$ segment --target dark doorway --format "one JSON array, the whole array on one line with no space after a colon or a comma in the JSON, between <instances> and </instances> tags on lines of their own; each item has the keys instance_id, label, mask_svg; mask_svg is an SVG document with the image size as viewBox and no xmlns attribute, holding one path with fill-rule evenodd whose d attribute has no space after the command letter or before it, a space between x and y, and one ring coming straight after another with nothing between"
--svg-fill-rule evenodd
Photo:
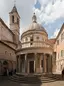
<instances>
[{"instance_id":1,"label":"dark doorway","mask_svg":"<svg viewBox=\"0 0 64 86\"><path fill-rule=\"evenodd\" d=\"M5 61L3 63L3 75L5 75L6 77L8 68L8 63L9 62Z\"/></svg>"},{"instance_id":2,"label":"dark doorway","mask_svg":"<svg viewBox=\"0 0 64 86\"><path fill-rule=\"evenodd\" d=\"M30 73L34 73L34 61L30 61L29 64L29 71Z\"/></svg>"}]
</instances>

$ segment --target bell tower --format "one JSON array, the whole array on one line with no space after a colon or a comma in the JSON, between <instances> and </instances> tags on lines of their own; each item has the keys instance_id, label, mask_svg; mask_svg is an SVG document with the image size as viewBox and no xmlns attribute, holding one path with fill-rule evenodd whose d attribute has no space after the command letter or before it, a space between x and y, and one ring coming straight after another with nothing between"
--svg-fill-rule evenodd
<instances>
[{"instance_id":1,"label":"bell tower","mask_svg":"<svg viewBox=\"0 0 64 86\"><path fill-rule=\"evenodd\" d=\"M20 23L20 17L17 10L16 6L15 4L12 10L9 14L10 22L10 28L11 30L14 34L14 41L17 45L19 41L19 35Z\"/></svg>"}]
</instances>

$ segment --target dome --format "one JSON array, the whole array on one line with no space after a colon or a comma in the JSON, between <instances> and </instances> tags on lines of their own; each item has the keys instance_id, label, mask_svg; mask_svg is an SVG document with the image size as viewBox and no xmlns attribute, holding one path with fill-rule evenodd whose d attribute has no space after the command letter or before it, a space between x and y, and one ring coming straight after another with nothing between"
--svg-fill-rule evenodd
<instances>
[{"instance_id":1,"label":"dome","mask_svg":"<svg viewBox=\"0 0 64 86\"><path fill-rule=\"evenodd\" d=\"M27 31L23 32L21 36L21 38L24 36L26 36L30 34L34 34L37 33L41 34L42 32L42 36L44 34L47 38L48 36L48 35L45 29L44 30L44 26L43 28L42 25L38 23L37 22L37 18L34 12L32 19L32 22L27 29Z\"/></svg>"},{"instance_id":2,"label":"dome","mask_svg":"<svg viewBox=\"0 0 64 86\"><path fill-rule=\"evenodd\" d=\"M42 25L37 23L37 18L35 14L35 12L32 18L32 23L28 28L28 30L40 30L45 32L46 33L47 33L45 29L44 30L44 26L43 28Z\"/></svg>"},{"instance_id":3,"label":"dome","mask_svg":"<svg viewBox=\"0 0 64 86\"><path fill-rule=\"evenodd\" d=\"M47 33L46 31L40 24L36 23L33 22L28 28L28 30L39 30L43 31Z\"/></svg>"}]
</instances>

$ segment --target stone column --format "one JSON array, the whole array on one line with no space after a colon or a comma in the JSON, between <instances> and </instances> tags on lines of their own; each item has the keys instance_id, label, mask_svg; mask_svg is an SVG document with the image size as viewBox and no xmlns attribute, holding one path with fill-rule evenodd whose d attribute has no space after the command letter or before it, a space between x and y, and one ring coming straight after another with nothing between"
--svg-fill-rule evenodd
<instances>
[{"instance_id":1,"label":"stone column","mask_svg":"<svg viewBox=\"0 0 64 86\"><path fill-rule=\"evenodd\" d=\"M47 71L47 69L46 66L47 68L46 63L46 55L44 53L44 73L48 72Z\"/></svg>"},{"instance_id":2,"label":"stone column","mask_svg":"<svg viewBox=\"0 0 64 86\"><path fill-rule=\"evenodd\" d=\"M18 64L19 69L19 73L20 73L21 63L20 59L21 61L20 57L21 59L21 55L19 55L19 61L18 59L19 63L18 61L19 66Z\"/></svg>"},{"instance_id":3,"label":"stone column","mask_svg":"<svg viewBox=\"0 0 64 86\"><path fill-rule=\"evenodd\" d=\"M27 54L25 54L25 73L27 73Z\"/></svg>"},{"instance_id":4,"label":"stone column","mask_svg":"<svg viewBox=\"0 0 64 86\"><path fill-rule=\"evenodd\" d=\"M37 53L33 54L35 55L35 68L34 66L35 70L34 72L36 73L37 71L36 72L37 64L36 60L37 56Z\"/></svg>"},{"instance_id":5,"label":"stone column","mask_svg":"<svg viewBox=\"0 0 64 86\"><path fill-rule=\"evenodd\" d=\"M47 59L48 57L47 64L47 69L48 71L46 72L51 73L52 71L52 59L50 54L48 54L48 55Z\"/></svg>"},{"instance_id":6,"label":"stone column","mask_svg":"<svg viewBox=\"0 0 64 86\"><path fill-rule=\"evenodd\" d=\"M41 61L42 61L42 54L40 54L40 73L42 73Z\"/></svg>"},{"instance_id":7,"label":"stone column","mask_svg":"<svg viewBox=\"0 0 64 86\"><path fill-rule=\"evenodd\" d=\"M41 52L40 61L40 72L43 73L43 54Z\"/></svg>"},{"instance_id":8,"label":"stone column","mask_svg":"<svg viewBox=\"0 0 64 86\"><path fill-rule=\"evenodd\" d=\"M18 56L16 56L16 70L18 73Z\"/></svg>"},{"instance_id":9,"label":"stone column","mask_svg":"<svg viewBox=\"0 0 64 86\"><path fill-rule=\"evenodd\" d=\"M36 52L35 57L35 71L36 73L40 73L40 54L39 53L37 54Z\"/></svg>"},{"instance_id":10,"label":"stone column","mask_svg":"<svg viewBox=\"0 0 64 86\"><path fill-rule=\"evenodd\" d=\"M51 68L50 66L50 71L52 74L52 55L50 55L50 62Z\"/></svg>"}]
</instances>

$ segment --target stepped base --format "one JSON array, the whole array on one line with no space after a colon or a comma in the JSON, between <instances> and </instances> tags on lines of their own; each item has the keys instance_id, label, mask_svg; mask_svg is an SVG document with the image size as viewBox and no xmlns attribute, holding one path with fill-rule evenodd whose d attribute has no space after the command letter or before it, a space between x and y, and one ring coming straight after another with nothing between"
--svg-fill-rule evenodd
<instances>
[{"instance_id":1,"label":"stepped base","mask_svg":"<svg viewBox=\"0 0 64 86\"><path fill-rule=\"evenodd\" d=\"M21 76L37 76L48 75L48 74L52 75L52 73L16 73L16 75Z\"/></svg>"},{"instance_id":2,"label":"stepped base","mask_svg":"<svg viewBox=\"0 0 64 86\"><path fill-rule=\"evenodd\" d=\"M14 75L8 78L11 80L17 82L29 84L44 83L53 82L55 81L62 80L62 76L58 74L53 75L55 74L17 74L15 75Z\"/></svg>"}]
</instances>

